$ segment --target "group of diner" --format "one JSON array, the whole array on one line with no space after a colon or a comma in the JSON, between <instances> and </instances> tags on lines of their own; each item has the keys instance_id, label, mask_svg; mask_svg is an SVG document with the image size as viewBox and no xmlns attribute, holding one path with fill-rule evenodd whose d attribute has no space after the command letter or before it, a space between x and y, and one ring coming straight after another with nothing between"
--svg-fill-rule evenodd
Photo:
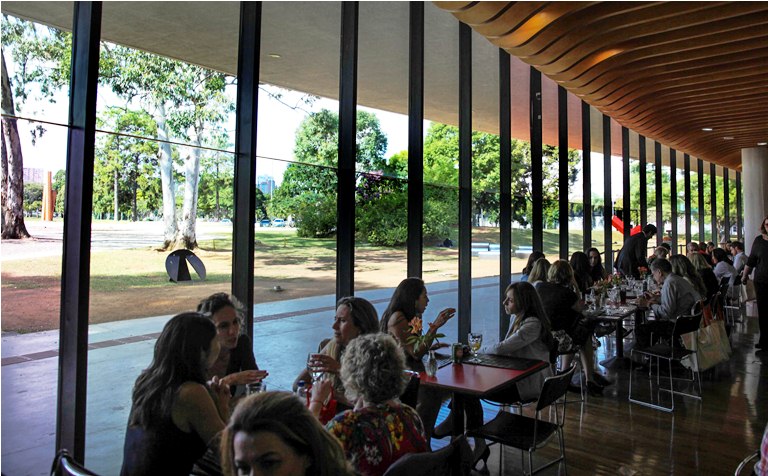
<instances>
[{"instance_id":1,"label":"group of diner","mask_svg":"<svg viewBox=\"0 0 768 476\"><path fill-rule=\"evenodd\" d=\"M194 468L207 467L226 475L257 474L381 475L405 454L431 451L430 439L451 436L453 417L436 424L442 404L464 409L467 430L483 424L483 412L479 399L468 397L455 406L450 393L420 385L413 408L400 401L413 372L423 372L425 353L448 345L437 341L439 331L457 312L452 308L443 309L421 330L430 299L423 280L409 277L398 285L381 317L370 302L357 296L339 299L331 327L333 337L320 342L316 351L309 349L307 367L300 370L292 392L272 391L244 395L243 388L261 382L269 373L257 365L251 340L242 331L243 308L233 296L218 292L198 304L197 311L178 314L169 320L156 341L152 361L135 381L124 446L123 475L190 474ZM479 352L551 362L564 371L578 355L588 395L599 397L612 382L595 368L595 322L584 310L584 295L610 277L602 262L599 249L573 253L570 260L548 261L542 252L533 251L520 279L505 288L503 307L511 317L508 331L500 341L486 344ZM656 318L636 327L636 342L647 345L651 334L666 333L677 317L690 311L693 305L712 298L720 281L745 282L751 278L763 290L768 284L768 216L747 257L742 242L731 243L729 254L724 248L704 249L690 242L685 256L657 250L647 258L647 242L657 231L652 224L627 240L616 261L617 274L638 277L648 268L658 290L638 296L637 305L650 308ZM483 395L488 399L508 403L529 401L539 396L544 380L559 368L553 365L520 381L501 395ZM766 293L758 293L760 332L759 349L766 349ZM474 439L473 461L476 466L488 459L489 451L485 440Z\"/></svg>"}]
</instances>

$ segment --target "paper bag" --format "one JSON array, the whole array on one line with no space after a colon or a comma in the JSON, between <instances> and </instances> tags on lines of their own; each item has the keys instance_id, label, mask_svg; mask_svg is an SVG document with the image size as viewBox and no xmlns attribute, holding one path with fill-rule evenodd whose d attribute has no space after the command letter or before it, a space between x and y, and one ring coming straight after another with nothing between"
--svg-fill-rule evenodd
<instances>
[{"instance_id":1,"label":"paper bag","mask_svg":"<svg viewBox=\"0 0 768 476\"><path fill-rule=\"evenodd\" d=\"M685 348L691 350L696 350L698 357L698 366L696 356L689 356L682 360L682 365L694 371L706 370L722 362L728 360L729 356L724 350L722 340L719 334L722 326L722 335L727 339L722 321L714 321L712 325L700 328L698 331L681 335Z\"/></svg>"}]
</instances>

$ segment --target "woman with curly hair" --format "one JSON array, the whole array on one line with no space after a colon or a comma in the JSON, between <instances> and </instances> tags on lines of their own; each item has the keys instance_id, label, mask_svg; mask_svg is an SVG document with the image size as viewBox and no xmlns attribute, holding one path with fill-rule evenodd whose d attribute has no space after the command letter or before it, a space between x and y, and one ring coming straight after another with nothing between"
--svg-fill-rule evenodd
<instances>
[{"instance_id":1,"label":"woman with curly hair","mask_svg":"<svg viewBox=\"0 0 768 476\"><path fill-rule=\"evenodd\" d=\"M342 358L341 377L350 399L356 401L355 408L337 415L326 425L330 433L339 439L349 460L360 474L373 476L383 474L389 466L405 454L424 452L428 450L422 422L415 410L401 403L398 398L404 390L407 383L404 353L392 337L383 333L362 336L351 342ZM321 401L323 394L312 395L312 401Z\"/></svg>"},{"instance_id":2,"label":"woman with curly hair","mask_svg":"<svg viewBox=\"0 0 768 476\"><path fill-rule=\"evenodd\" d=\"M234 297L224 293L216 293L201 301L198 305L197 310L212 321L215 325L221 348L218 358L209 370L209 378L216 376L232 388L233 394L236 386L260 381L268 375L266 371L259 369L256 363L250 338L242 332L242 306Z\"/></svg>"},{"instance_id":3,"label":"woman with curly hair","mask_svg":"<svg viewBox=\"0 0 768 476\"><path fill-rule=\"evenodd\" d=\"M351 476L355 474L346 460L338 440L328 433L297 397L287 392L266 392L253 395L243 400L236 408L229 423L223 433L221 444L221 455L223 474L230 476L245 474L265 474L295 476L307 475L318 476Z\"/></svg>"},{"instance_id":4,"label":"woman with curly hair","mask_svg":"<svg viewBox=\"0 0 768 476\"><path fill-rule=\"evenodd\" d=\"M183 313L173 317L165 326L155 345L153 359L149 367L140 374L133 389L132 403L124 445L124 457L121 476L144 475L189 475L194 464L204 453L209 443L224 427L229 417L230 389L216 377L206 384L206 371L216 361L220 346L215 327L209 319L197 313Z\"/></svg>"},{"instance_id":5,"label":"woman with curly hair","mask_svg":"<svg viewBox=\"0 0 768 476\"><path fill-rule=\"evenodd\" d=\"M363 298L355 297L343 297L337 303L337 307L333 325L334 337L327 342L318 353L311 354L312 359L310 363L315 371L322 372L327 380L331 380L338 409L352 408L353 404L345 396L345 390L339 375L341 366L340 361L347 346L360 335L378 332L379 328L378 314L372 304ZM295 391L300 380L311 382L310 372L305 368L294 381L293 387Z\"/></svg>"}]
</instances>

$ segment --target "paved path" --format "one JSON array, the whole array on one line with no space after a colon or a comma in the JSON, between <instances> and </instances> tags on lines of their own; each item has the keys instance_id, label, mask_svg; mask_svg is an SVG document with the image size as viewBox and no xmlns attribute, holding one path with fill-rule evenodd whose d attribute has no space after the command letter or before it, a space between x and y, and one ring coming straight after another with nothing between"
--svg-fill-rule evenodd
<instances>
[{"instance_id":1,"label":"paved path","mask_svg":"<svg viewBox=\"0 0 768 476\"><path fill-rule=\"evenodd\" d=\"M2 336L2 473L9 476L47 475L54 454L57 369L58 330L22 335ZM87 466L100 474L118 474L122 460L122 448L130 401L131 389L137 376L150 362L156 337L171 315L91 325L89 331L90 350L88 375L86 460ZM331 325L334 314L335 298L331 295L255 305L254 351L260 367L271 372L266 381L270 389L289 390L293 380L305 364L306 354L315 348L320 340L331 335ZM475 322L472 330L482 332L489 342L498 337L498 278L482 278L473 281L472 310ZM429 284L430 302L426 315L429 321L444 307L457 307L457 285L455 281ZM372 301L379 313L384 311L393 289L362 291L358 295ZM446 343L456 341L457 325L455 320L444 327Z\"/></svg>"}]
</instances>

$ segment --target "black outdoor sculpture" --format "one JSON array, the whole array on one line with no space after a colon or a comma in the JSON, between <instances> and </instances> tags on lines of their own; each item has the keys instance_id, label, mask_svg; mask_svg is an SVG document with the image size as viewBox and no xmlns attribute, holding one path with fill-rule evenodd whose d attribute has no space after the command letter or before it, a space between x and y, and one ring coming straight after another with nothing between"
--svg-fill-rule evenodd
<instances>
[{"instance_id":1,"label":"black outdoor sculpture","mask_svg":"<svg viewBox=\"0 0 768 476\"><path fill-rule=\"evenodd\" d=\"M191 250L181 249L172 252L168 256L165 263L166 270L171 281L176 282L192 280L187 264L187 260L192 266L201 280L206 280L206 272L204 264Z\"/></svg>"}]
</instances>

